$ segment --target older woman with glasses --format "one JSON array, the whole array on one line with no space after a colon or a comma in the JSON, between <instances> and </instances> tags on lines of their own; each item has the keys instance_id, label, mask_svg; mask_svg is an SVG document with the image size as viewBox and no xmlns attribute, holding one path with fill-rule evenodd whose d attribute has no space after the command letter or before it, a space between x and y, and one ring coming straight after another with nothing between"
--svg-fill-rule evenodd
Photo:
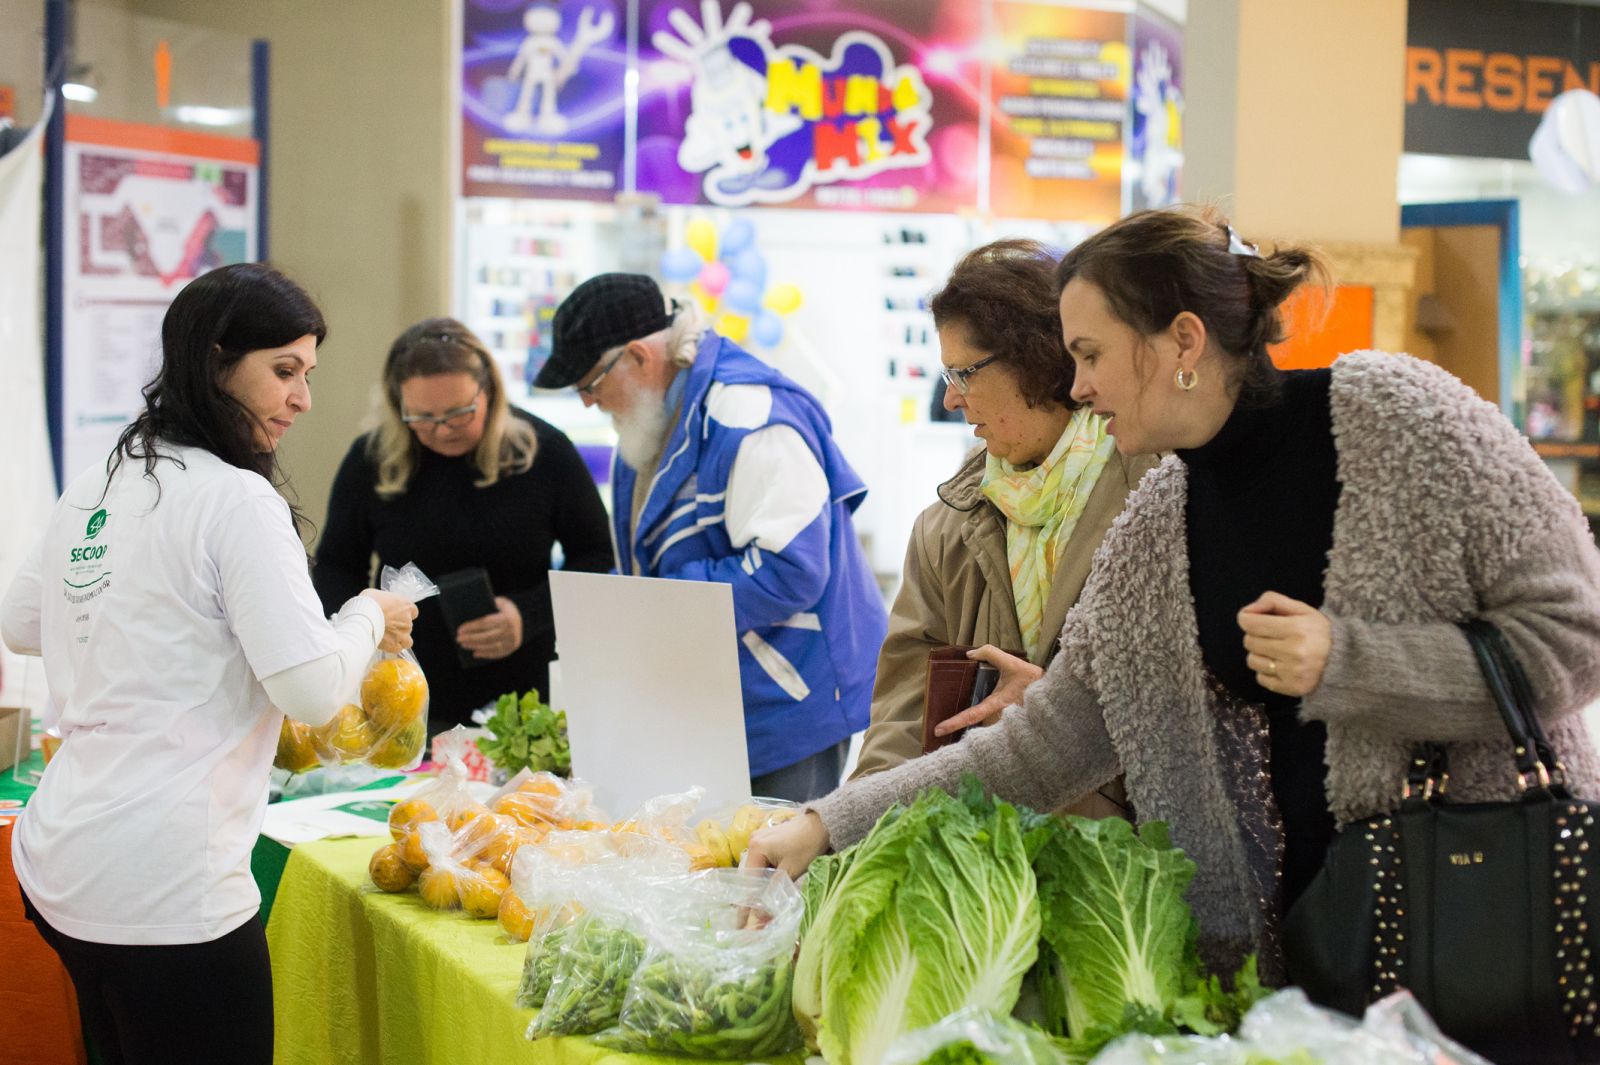
<instances>
[{"instance_id":1,"label":"older woman with glasses","mask_svg":"<svg viewBox=\"0 0 1600 1065\"><path fill-rule=\"evenodd\" d=\"M471 711L507 692L548 691L548 663L555 649L548 580L553 545L560 544L566 569L606 573L614 564L607 518L593 479L569 439L553 426L509 405L499 370L481 340L452 318L431 318L409 328L392 344L385 367L380 425L356 441L341 465L332 489L326 526L317 553L313 579L324 604L337 604L372 583L383 566L413 562L434 579L475 567L486 571L496 610L450 629L437 599L424 600L415 628L415 651L431 685L430 730L435 731L468 721Z\"/></svg>"},{"instance_id":2,"label":"older woman with glasses","mask_svg":"<svg viewBox=\"0 0 1600 1065\"><path fill-rule=\"evenodd\" d=\"M1071 397L1075 367L1063 346L1054 279L1057 258L1035 241L1005 240L974 250L960 262L931 304L942 350L945 409L961 414L983 444L938 491L939 498L917 518L878 668L869 729L858 765L857 776L889 769L921 754L928 653L941 645L974 646L974 657L1000 668L1001 684L973 716L996 717L1038 675L1056 652L1058 634L1090 571L1092 556L1132 488L1154 462L1149 456L1121 457L1099 419ZM1120 784L1112 783L1071 808L1091 817L1125 813Z\"/></svg>"}]
</instances>

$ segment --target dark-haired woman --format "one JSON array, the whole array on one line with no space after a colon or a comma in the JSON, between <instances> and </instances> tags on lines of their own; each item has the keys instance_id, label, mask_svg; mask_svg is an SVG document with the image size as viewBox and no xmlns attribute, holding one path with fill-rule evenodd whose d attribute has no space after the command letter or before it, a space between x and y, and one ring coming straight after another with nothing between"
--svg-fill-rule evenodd
<instances>
[{"instance_id":1,"label":"dark-haired woman","mask_svg":"<svg viewBox=\"0 0 1600 1065\"><path fill-rule=\"evenodd\" d=\"M798 873L821 851L856 841L890 803L930 786L951 788L970 770L1001 796L1039 808L1056 807L1122 772L1138 820L1163 820L1199 867L1190 894L1207 960L1231 973L1246 951L1258 951L1264 980L1285 979L1276 926L1321 863L1338 824L1366 818L1397 803L1413 745L1428 740L1446 745L1452 798L1465 802L1513 798L1518 787L1506 764L1505 733L1458 621L1481 616L1502 629L1530 676L1547 733L1565 760L1575 793L1594 794L1600 775L1580 710L1600 692L1600 558L1578 506L1501 413L1437 367L1406 357L1365 351L1340 357L1329 370L1275 371L1267 347L1281 338L1280 304L1306 279L1324 274L1316 255L1293 246L1263 254L1210 213L1166 210L1129 216L1071 250L1056 271L1065 341L1078 369L1072 395L1102 417L1120 452L1175 451L1141 483L1106 540L1048 671L998 723L937 754L845 787L794 820L752 840L754 859Z\"/></svg>"},{"instance_id":2,"label":"dark-haired woman","mask_svg":"<svg viewBox=\"0 0 1600 1065\"><path fill-rule=\"evenodd\" d=\"M398 597L376 592L351 599L330 624L314 592L291 508L274 488L277 443L311 404L308 379L326 330L320 311L299 287L266 265L243 264L206 273L177 294L162 323L162 368L145 391L145 409L121 437L104 470L87 472L66 487L38 547L0 603L0 634L16 653L42 654L62 744L13 835L13 860L28 914L74 980L85 1028L106 1063L271 1062L273 1041L270 966L249 859L265 811L268 774L284 712L310 725L324 724L354 694L374 649L407 647L415 607Z\"/></svg>"},{"instance_id":3,"label":"dark-haired woman","mask_svg":"<svg viewBox=\"0 0 1600 1065\"><path fill-rule=\"evenodd\" d=\"M495 612L449 629L437 600L424 600L416 627L416 654L430 684L430 732L469 722L471 712L507 692L548 691L548 665L555 647L548 581L553 545L560 545L566 569L607 573L613 564L609 525L594 481L570 440L553 426L509 405L499 369L480 339L452 318L431 318L411 326L394 341L385 365L380 425L353 443L335 479L314 569L315 584L328 607L368 586L382 566L414 562L433 578L471 567L485 569L494 595Z\"/></svg>"},{"instance_id":4,"label":"dark-haired woman","mask_svg":"<svg viewBox=\"0 0 1600 1065\"><path fill-rule=\"evenodd\" d=\"M1059 648L1055 637L1082 589L1096 549L1139 478L1155 464L1150 456L1119 454L1101 419L1071 396L1075 370L1062 342L1054 274L1059 257L1033 241L1005 240L978 248L962 259L931 303L944 366L944 407L969 423L982 444L938 490L938 499L916 518L877 673L871 717L857 768L858 777L891 768L920 755L928 654L942 645L975 646L973 657L1007 667L1007 682L977 709L982 718L1018 700L1028 681L1039 676ZM1127 815L1120 784L1112 782L1068 811L1090 816ZM1000 649L1023 650L1025 663Z\"/></svg>"}]
</instances>

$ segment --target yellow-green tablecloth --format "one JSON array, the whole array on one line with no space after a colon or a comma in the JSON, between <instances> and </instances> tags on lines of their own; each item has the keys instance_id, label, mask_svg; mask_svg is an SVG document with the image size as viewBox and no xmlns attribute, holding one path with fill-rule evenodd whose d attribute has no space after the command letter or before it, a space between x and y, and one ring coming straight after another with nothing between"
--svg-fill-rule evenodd
<instances>
[{"instance_id":1,"label":"yellow-green tablecloth","mask_svg":"<svg viewBox=\"0 0 1600 1065\"><path fill-rule=\"evenodd\" d=\"M496 922L429 910L414 892L388 896L370 885L366 863L382 838L360 838L298 844L290 855L266 929L272 957L276 1020L276 1065L502 1065L521 1061L538 1065L647 1065L651 1062L684 1061L616 1053L575 1037L529 1042L522 1036L535 1011L513 1005L526 947L506 940ZM799 1065L803 1054L773 1060L784 1065Z\"/></svg>"}]
</instances>

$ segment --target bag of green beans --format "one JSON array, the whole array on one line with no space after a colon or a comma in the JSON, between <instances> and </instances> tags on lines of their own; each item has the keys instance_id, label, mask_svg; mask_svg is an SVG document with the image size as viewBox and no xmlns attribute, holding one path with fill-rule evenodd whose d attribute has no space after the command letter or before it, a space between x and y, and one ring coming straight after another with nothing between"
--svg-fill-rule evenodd
<instances>
[{"instance_id":1,"label":"bag of green beans","mask_svg":"<svg viewBox=\"0 0 1600 1065\"><path fill-rule=\"evenodd\" d=\"M627 988L617 1027L600 1037L606 1045L633 1052L670 1053L700 1058L751 1061L785 1053L801 1045L791 1005L793 960L804 903L790 878L770 870L713 869L691 874L657 899L645 918L648 947Z\"/></svg>"}]
</instances>

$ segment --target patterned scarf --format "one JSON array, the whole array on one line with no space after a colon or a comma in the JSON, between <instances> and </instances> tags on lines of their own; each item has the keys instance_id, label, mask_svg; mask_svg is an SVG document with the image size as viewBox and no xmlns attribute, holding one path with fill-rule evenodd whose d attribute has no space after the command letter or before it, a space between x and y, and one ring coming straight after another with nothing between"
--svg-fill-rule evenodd
<instances>
[{"instance_id":1,"label":"patterned scarf","mask_svg":"<svg viewBox=\"0 0 1600 1065\"><path fill-rule=\"evenodd\" d=\"M1030 659L1034 659L1041 637L1043 608L1049 596L1059 558L1114 447L1114 440L1104 430L1105 420L1094 416L1086 406L1074 413L1048 457L1036 467L1022 470L989 454L981 490L1007 518L1007 555L1015 604L1024 647Z\"/></svg>"}]
</instances>

